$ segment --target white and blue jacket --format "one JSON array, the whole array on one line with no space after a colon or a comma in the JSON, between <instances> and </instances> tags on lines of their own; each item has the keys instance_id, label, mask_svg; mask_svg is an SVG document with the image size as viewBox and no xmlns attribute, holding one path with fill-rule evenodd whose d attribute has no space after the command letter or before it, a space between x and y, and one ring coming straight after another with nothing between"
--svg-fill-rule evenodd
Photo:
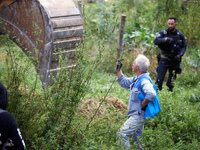
<instances>
[{"instance_id":1,"label":"white and blue jacket","mask_svg":"<svg viewBox=\"0 0 200 150\"><path fill-rule=\"evenodd\" d=\"M135 83L133 82L136 78L136 75L135 77L127 78L122 74L117 80L119 82L120 86L124 88L129 89L130 93L129 97L128 110L127 116L128 118L133 115L137 114L141 114L141 104L142 102L138 97L142 91L142 89L145 95L145 99L150 100L148 101L153 101L156 96L156 93L153 87L153 86L152 82L149 81L152 79L150 79L149 74L150 73L145 73L141 75L140 75ZM149 78L149 80L146 78ZM143 77L147 77L145 78Z\"/></svg>"}]
</instances>

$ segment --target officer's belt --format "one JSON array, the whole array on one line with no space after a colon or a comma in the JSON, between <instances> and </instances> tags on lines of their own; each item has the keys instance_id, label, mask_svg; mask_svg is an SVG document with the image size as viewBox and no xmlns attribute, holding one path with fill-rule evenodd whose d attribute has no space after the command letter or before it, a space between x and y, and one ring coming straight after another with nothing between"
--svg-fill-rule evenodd
<instances>
[{"instance_id":1,"label":"officer's belt","mask_svg":"<svg viewBox=\"0 0 200 150\"><path fill-rule=\"evenodd\" d=\"M161 58L164 58L169 60L170 58L162 54L161 53Z\"/></svg>"}]
</instances>

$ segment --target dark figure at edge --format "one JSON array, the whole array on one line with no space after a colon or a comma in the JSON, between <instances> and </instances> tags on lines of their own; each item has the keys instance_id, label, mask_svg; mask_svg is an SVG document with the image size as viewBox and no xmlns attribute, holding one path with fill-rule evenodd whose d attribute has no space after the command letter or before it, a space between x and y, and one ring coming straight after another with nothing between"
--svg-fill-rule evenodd
<instances>
[{"instance_id":1,"label":"dark figure at edge","mask_svg":"<svg viewBox=\"0 0 200 150\"><path fill-rule=\"evenodd\" d=\"M3 150L10 150L8 149L17 150L24 150L25 148L25 144L22 138L20 130L15 119L12 114L5 110L8 104L8 98L7 91L3 84L1 82L0 85L0 149Z\"/></svg>"}]
</instances>

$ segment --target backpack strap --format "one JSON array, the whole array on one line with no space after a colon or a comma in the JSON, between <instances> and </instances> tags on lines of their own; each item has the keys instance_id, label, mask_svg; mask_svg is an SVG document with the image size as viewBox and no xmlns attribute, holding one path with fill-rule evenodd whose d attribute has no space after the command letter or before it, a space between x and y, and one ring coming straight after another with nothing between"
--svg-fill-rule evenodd
<instances>
[{"instance_id":1,"label":"backpack strap","mask_svg":"<svg viewBox=\"0 0 200 150\"><path fill-rule=\"evenodd\" d=\"M152 85L152 79L151 81L150 77L146 76L143 77L142 76L139 80L139 87L142 92L143 93L144 93L142 88L141 83L143 79L148 79Z\"/></svg>"}]
</instances>

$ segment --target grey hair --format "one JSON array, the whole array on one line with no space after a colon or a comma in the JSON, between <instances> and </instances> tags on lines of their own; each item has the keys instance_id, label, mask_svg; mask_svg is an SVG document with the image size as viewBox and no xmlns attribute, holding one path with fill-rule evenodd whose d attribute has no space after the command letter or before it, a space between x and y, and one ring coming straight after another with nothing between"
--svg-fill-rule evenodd
<instances>
[{"instance_id":1,"label":"grey hair","mask_svg":"<svg viewBox=\"0 0 200 150\"><path fill-rule=\"evenodd\" d=\"M149 59L145 56L141 54L139 54L135 60L135 65L138 66L139 66L139 70L143 72L147 72L150 65L150 63Z\"/></svg>"}]
</instances>

